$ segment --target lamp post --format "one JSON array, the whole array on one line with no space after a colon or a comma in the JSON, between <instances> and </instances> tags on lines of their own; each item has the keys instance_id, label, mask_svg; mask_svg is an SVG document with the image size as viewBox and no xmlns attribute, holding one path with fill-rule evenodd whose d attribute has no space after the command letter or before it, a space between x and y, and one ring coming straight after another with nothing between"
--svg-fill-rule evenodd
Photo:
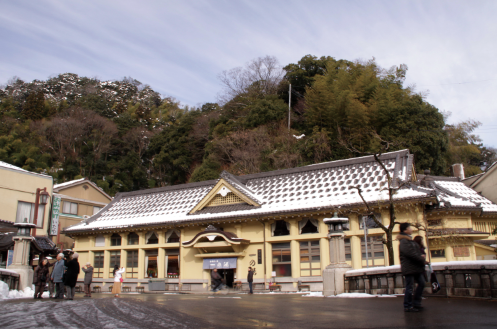
<instances>
[{"instance_id":1,"label":"lamp post","mask_svg":"<svg viewBox=\"0 0 497 329\"><path fill-rule=\"evenodd\" d=\"M46 187L42 189L38 188L36 189L35 208L33 222L33 224L37 225L38 213L39 205L46 205L48 201L48 198L50 198L50 194L47 192Z\"/></svg>"},{"instance_id":2,"label":"lamp post","mask_svg":"<svg viewBox=\"0 0 497 329\"><path fill-rule=\"evenodd\" d=\"M347 217L339 217L336 211L333 217L323 219L324 223L328 225L329 231L328 235L330 252L330 264L323 271L323 292L324 296L338 295L345 291L344 273L352 269L352 267L346 263L344 241L345 235L344 230L349 230L349 221Z\"/></svg>"}]
</instances>

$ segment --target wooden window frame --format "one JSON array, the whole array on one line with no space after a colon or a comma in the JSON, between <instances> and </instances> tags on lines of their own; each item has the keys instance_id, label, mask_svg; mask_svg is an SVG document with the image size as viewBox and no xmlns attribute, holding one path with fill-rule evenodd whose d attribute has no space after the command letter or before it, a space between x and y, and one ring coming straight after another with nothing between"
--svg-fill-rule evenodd
<instances>
[{"instance_id":1,"label":"wooden window frame","mask_svg":"<svg viewBox=\"0 0 497 329\"><path fill-rule=\"evenodd\" d=\"M299 241L300 259L300 264L309 264L309 268L301 268L301 277L314 276L322 276L321 268L321 264L320 245L319 240L310 240L308 241ZM319 263L319 268L313 268L313 263L317 262ZM309 271L309 275L302 275L302 271ZM302 259L307 257L307 261ZM319 259L314 259L316 257Z\"/></svg>"},{"instance_id":2,"label":"wooden window frame","mask_svg":"<svg viewBox=\"0 0 497 329\"><path fill-rule=\"evenodd\" d=\"M103 251L99 252L94 252L94 258L93 262L94 272L93 277L96 278L103 278L104 262L105 258L104 253Z\"/></svg>"},{"instance_id":3,"label":"wooden window frame","mask_svg":"<svg viewBox=\"0 0 497 329\"><path fill-rule=\"evenodd\" d=\"M288 277L292 277L291 266L291 244L290 242L284 243L274 243L272 246L272 268L274 272L274 265L278 266L279 265L286 265L284 266L290 265L290 272ZM289 253L290 259L289 261L284 261L282 260L283 254L286 251L290 252ZM279 251L280 255L279 256L279 261L275 262L273 258L276 251L277 252ZM288 247L276 247L275 249L275 246L280 246L284 244L288 244Z\"/></svg>"},{"instance_id":4,"label":"wooden window frame","mask_svg":"<svg viewBox=\"0 0 497 329\"><path fill-rule=\"evenodd\" d=\"M382 242L382 236L368 236L368 259L370 260L372 259L385 260L385 248L383 243ZM362 236L361 239L361 256L362 260L366 260L365 241L364 236ZM377 255L378 253L382 253L382 255Z\"/></svg>"},{"instance_id":5,"label":"wooden window frame","mask_svg":"<svg viewBox=\"0 0 497 329\"><path fill-rule=\"evenodd\" d=\"M129 250L128 252L127 250L126 265L126 277L129 278L138 278L138 270L139 258L139 254L138 250Z\"/></svg>"}]
</instances>

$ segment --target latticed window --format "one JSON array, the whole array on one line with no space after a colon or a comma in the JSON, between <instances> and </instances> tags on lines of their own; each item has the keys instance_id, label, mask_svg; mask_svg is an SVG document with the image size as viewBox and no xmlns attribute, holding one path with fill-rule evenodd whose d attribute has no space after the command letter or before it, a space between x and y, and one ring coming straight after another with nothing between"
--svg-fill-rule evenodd
<instances>
[{"instance_id":1,"label":"latticed window","mask_svg":"<svg viewBox=\"0 0 497 329\"><path fill-rule=\"evenodd\" d=\"M350 238L345 238L344 241L345 254L345 258L346 260L350 260L352 259L351 244Z\"/></svg>"},{"instance_id":2,"label":"latticed window","mask_svg":"<svg viewBox=\"0 0 497 329\"><path fill-rule=\"evenodd\" d=\"M113 274L114 266L117 265L119 269L121 267L120 260L121 256L121 252L119 251L111 251L110 254L110 259L109 268L110 270L109 277L113 277Z\"/></svg>"},{"instance_id":3,"label":"latticed window","mask_svg":"<svg viewBox=\"0 0 497 329\"><path fill-rule=\"evenodd\" d=\"M114 233L111 237L111 246L121 246L121 236L118 234Z\"/></svg>"},{"instance_id":4,"label":"latticed window","mask_svg":"<svg viewBox=\"0 0 497 329\"><path fill-rule=\"evenodd\" d=\"M128 235L128 245L138 245L139 243L139 238L138 234L137 234L133 232Z\"/></svg>"},{"instance_id":5,"label":"latticed window","mask_svg":"<svg viewBox=\"0 0 497 329\"><path fill-rule=\"evenodd\" d=\"M230 191L227 195L223 197L222 195L218 194L211 200L207 206L207 207L225 205L241 203L245 203L240 197L235 194L231 192Z\"/></svg>"},{"instance_id":6,"label":"latticed window","mask_svg":"<svg viewBox=\"0 0 497 329\"><path fill-rule=\"evenodd\" d=\"M319 239L314 241L308 241L300 242L300 258L301 276L321 276L320 250Z\"/></svg>"},{"instance_id":7,"label":"latticed window","mask_svg":"<svg viewBox=\"0 0 497 329\"><path fill-rule=\"evenodd\" d=\"M384 251L384 246L382 242L382 237L380 236L368 236L368 247L367 245L368 253L368 259L384 259L385 254ZM361 239L361 247L362 259L365 260L366 258L366 247L364 241L365 241L363 236Z\"/></svg>"},{"instance_id":8,"label":"latticed window","mask_svg":"<svg viewBox=\"0 0 497 329\"><path fill-rule=\"evenodd\" d=\"M127 252L127 260L126 265L127 263L126 270L126 277L129 278L138 278L138 251L136 250L131 250Z\"/></svg>"},{"instance_id":9,"label":"latticed window","mask_svg":"<svg viewBox=\"0 0 497 329\"><path fill-rule=\"evenodd\" d=\"M292 275L291 270L291 255L290 242L286 243L276 243L272 244L272 257L273 271L276 272L276 277L288 277Z\"/></svg>"},{"instance_id":10,"label":"latticed window","mask_svg":"<svg viewBox=\"0 0 497 329\"><path fill-rule=\"evenodd\" d=\"M96 278L103 278L104 257L104 252L95 252L94 255L94 270L93 277Z\"/></svg>"}]
</instances>

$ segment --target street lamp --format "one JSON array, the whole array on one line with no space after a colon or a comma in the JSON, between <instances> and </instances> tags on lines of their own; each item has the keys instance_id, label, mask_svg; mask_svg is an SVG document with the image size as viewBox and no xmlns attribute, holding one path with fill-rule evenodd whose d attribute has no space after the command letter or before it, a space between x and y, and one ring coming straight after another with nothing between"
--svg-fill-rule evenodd
<instances>
[{"instance_id":1,"label":"street lamp","mask_svg":"<svg viewBox=\"0 0 497 329\"><path fill-rule=\"evenodd\" d=\"M33 223L35 225L37 225L38 213L38 209L40 204L42 205L46 205L50 196L45 187L44 189L37 188L36 192L35 207Z\"/></svg>"}]
</instances>

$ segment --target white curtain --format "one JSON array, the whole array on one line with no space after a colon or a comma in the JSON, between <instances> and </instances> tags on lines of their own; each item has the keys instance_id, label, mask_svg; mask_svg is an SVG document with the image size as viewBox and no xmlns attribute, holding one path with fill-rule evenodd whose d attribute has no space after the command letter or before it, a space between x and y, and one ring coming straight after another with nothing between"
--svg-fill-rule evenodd
<instances>
[{"instance_id":1,"label":"white curtain","mask_svg":"<svg viewBox=\"0 0 497 329\"><path fill-rule=\"evenodd\" d=\"M318 230L319 232L319 224L317 219L310 219L311 224L315 226Z\"/></svg>"},{"instance_id":2,"label":"white curtain","mask_svg":"<svg viewBox=\"0 0 497 329\"><path fill-rule=\"evenodd\" d=\"M307 224L308 220L309 219L304 219L300 221L299 222L299 234L302 234L302 228Z\"/></svg>"},{"instance_id":3,"label":"white curtain","mask_svg":"<svg viewBox=\"0 0 497 329\"><path fill-rule=\"evenodd\" d=\"M274 236L274 234L276 226L276 222L275 222L271 224L271 236Z\"/></svg>"},{"instance_id":4,"label":"white curtain","mask_svg":"<svg viewBox=\"0 0 497 329\"><path fill-rule=\"evenodd\" d=\"M145 278L148 278L148 270L149 256L145 256Z\"/></svg>"},{"instance_id":5,"label":"white curtain","mask_svg":"<svg viewBox=\"0 0 497 329\"><path fill-rule=\"evenodd\" d=\"M102 235L98 235L95 240L95 245L96 247L105 246L105 237Z\"/></svg>"},{"instance_id":6,"label":"white curtain","mask_svg":"<svg viewBox=\"0 0 497 329\"><path fill-rule=\"evenodd\" d=\"M27 222L32 222L31 209L31 203L28 203L19 201L18 204L16 222L20 223L24 222L25 217L27 220Z\"/></svg>"},{"instance_id":7,"label":"white curtain","mask_svg":"<svg viewBox=\"0 0 497 329\"><path fill-rule=\"evenodd\" d=\"M285 221L286 226L288 231L290 232L290 230L291 224L289 222Z\"/></svg>"},{"instance_id":8,"label":"white curtain","mask_svg":"<svg viewBox=\"0 0 497 329\"><path fill-rule=\"evenodd\" d=\"M175 233L179 238L180 236L180 232L176 230L170 230L166 233L165 238L166 243L167 243L169 238L170 238L173 233Z\"/></svg>"},{"instance_id":9,"label":"white curtain","mask_svg":"<svg viewBox=\"0 0 497 329\"><path fill-rule=\"evenodd\" d=\"M145 237L145 243L148 243L148 241L150 238L154 233L154 231L151 231L147 233Z\"/></svg>"}]
</instances>

